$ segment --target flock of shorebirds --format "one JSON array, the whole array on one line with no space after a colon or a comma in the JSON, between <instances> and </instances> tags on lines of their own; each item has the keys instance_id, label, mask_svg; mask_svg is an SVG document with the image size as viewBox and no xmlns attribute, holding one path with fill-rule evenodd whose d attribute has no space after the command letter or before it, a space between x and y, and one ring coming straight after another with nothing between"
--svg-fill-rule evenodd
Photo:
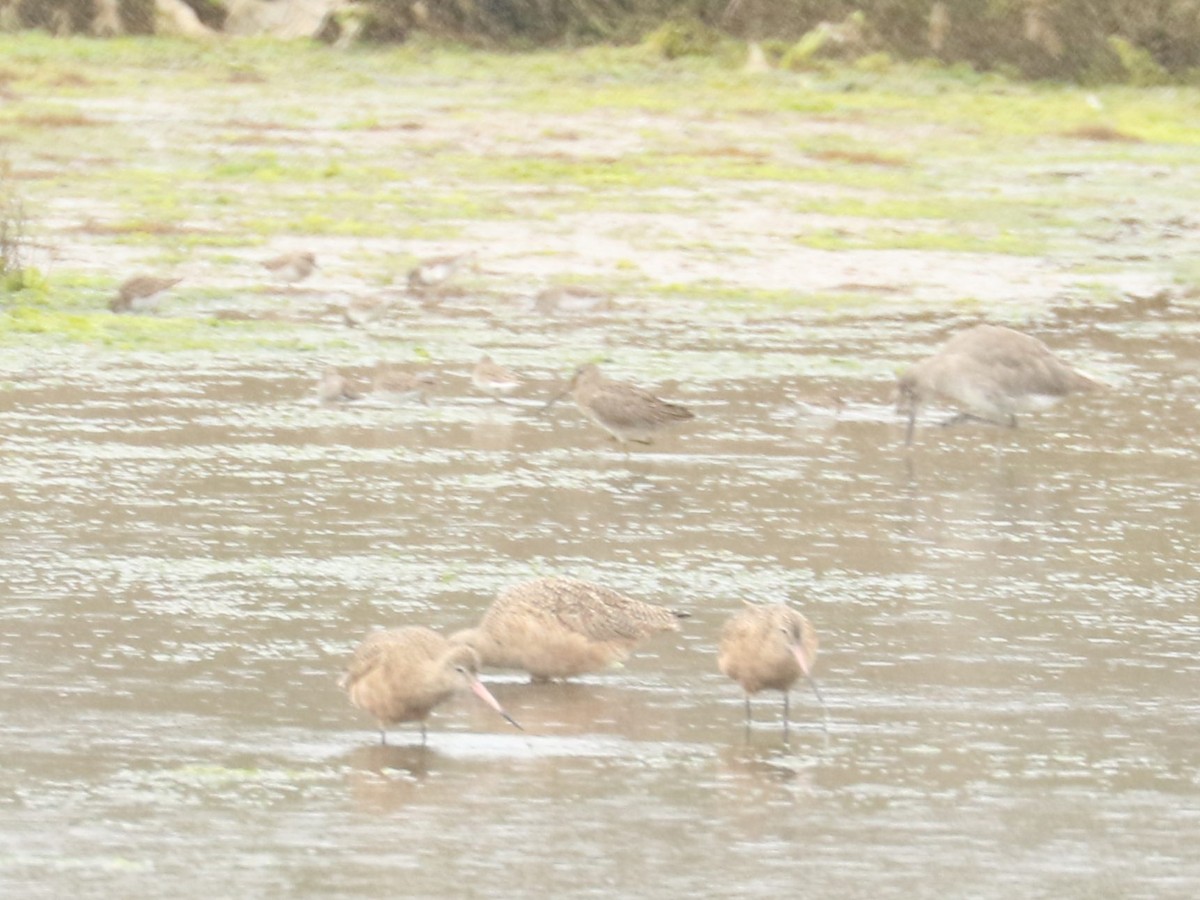
<instances>
[{"instance_id":1,"label":"flock of shorebirds","mask_svg":"<svg viewBox=\"0 0 1200 900\"><path fill-rule=\"evenodd\" d=\"M352 704L376 718L385 744L388 725L417 721L425 742L425 721L433 709L456 693L469 690L520 729L477 677L483 666L526 670L534 681L568 678L619 663L643 640L661 631L676 630L688 614L639 601L595 583L547 576L511 586L498 595L477 625L446 638L427 628L410 626L374 632L361 642L340 682ZM1092 391L1105 385L1062 362L1040 340L1003 326L981 324L956 333L942 348L903 371L898 378L898 410L907 414L906 443L911 444L918 410L931 399L947 401L961 411L945 425L970 419L1015 428L1017 415L1046 409L1072 393ZM813 676L818 647L817 633L807 618L785 604L747 604L722 626L716 666L744 689L747 730L751 719L750 697L764 689L783 692L783 729L788 734L788 692L802 677L809 682L824 712L825 705ZM580 410L628 450L628 442L647 443L662 429L693 418L693 412L628 382L607 379L595 364L580 366L564 389L543 406L545 410L569 392ZM137 276L124 283L110 305L115 312L150 310L157 296L177 283L178 279ZM373 376L372 392L394 401L420 397L431 376L397 371L382 365ZM476 388L500 400L520 387L523 378L485 355L476 365L471 378ZM409 288L415 291L444 281L465 263L462 256L425 261L408 273ZM266 268L290 283L307 278L317 266L313 253L292 253L263 263ZM356 400L362 395L338 371L329 368L321 376L317 397L322 404Z\"/></svg>"}]
</instances>

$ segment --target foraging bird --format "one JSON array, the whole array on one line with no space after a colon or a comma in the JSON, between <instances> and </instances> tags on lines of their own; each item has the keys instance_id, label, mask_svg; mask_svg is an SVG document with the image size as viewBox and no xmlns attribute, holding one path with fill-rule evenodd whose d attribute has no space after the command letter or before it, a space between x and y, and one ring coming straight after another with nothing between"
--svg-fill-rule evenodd
<instances>
[{"instance_id":1,"label":"foraging bird","mask_svg":"<svg viewBox=\"0 0 1200 900\"><path fill-rule=\"evenodd\" d=\"M815 630L805 616L783 604L762 605L745 602L747 607L726 621L721 633L718 657L718 669L726 676L738 682L746 693L745 703L747 732L751 722L751 695L765 689L782 691L784 696L783 725L785 738L789 727L789 689L802 676L808 680L824 711L825 705L812 674L817 655L818 639Z\"/></svg>"},{"instance_id":2,"label":"foraging bird","mask_svg":"<svg viewBox=\"0 0 1200 900\"><path fill-rule=\"evenodd\" d=\"M317 398L319 403L328 404L357 401L362 398L362 394L354 388L349 380L333 367L328 367L322 373L317 385Z\"/></svg>"},{"instance_id":3,"label":"foraging bird","mask_svg":"<svg viewBox=\"0 0 1200 900\"><path fill-rule=\"evenodd\" d=\"M375 717L379 724L382 744L386 744L387 725L410 721L420 721L423 745L426 739L425 720L433 709L459 691L468 689L517 728L522 728L503 708L477 677L479 662L477 654L469 647L452 644L436 632L423 627L409 626L371 633L359 644L347 669L339 682L353 705Z\"/></svg>"},{"instance_id":4,"label":"foraging bird","mask_svg":"<svg viewBox=\"0 0 1200 900\"><path fill-rule=\"evenodd\" d=\"M619 663L630 654L638 642L660 631L679 630L678 620L689 615L636 600L599 585L567 578L545 577L516 584L499 593L476 627L451 634L450 641L474 648L484 666L522 669L530 673L533 681L566 678Z\"/></svg>"},{"instance_id":5,"label":"foraging bird","mask_svg":"<svg viewBox=\"0 0 1200 900\"><path fill-rule=\"evenodd\" d=\"M434 375L428 371L408 372L386 363L381 362L377 365L372 381L372 395L385 402L399 405L415 399L425 404L425 389L436 382Z\"/></svg>"},{"instance_id":6,"label":"foraging bird","mask_svg":"<svg viewBox=\"0 0 1200 900\"><path fill-rule=\"evenodd\" d=\"M1103 385L1060 362L1040 340L1006 327L982 324L956 334L936 353L914 364L899 377L899 411L908 413L906 443L911 443L916 415L921 404L932 396L940 396L962 406L965 410L950 422L975 418L1016 428L1016 414L1047 409L1074 391L1091 391Z\"/></svg>"},{"instance_id":7,"label":"foraging bird","mask_svg":"<svg viewBox=\"0 0 1200 900\"><path fill-rule=\"evenodd\" d=\"M436 257L422 260L408 272L407 281L410 291L420 293L428 289L442 284L450 279L462 268L474 260L474 251L461 254Z\"/></svg>"},{"instance_id":8,"label":"foraging bird","mask_svg":"<svg viewBox=\"0 0 1200 900\"><path fill-rule=\"evenodd\" d=\"M474 367L471 377L472 384L479 390L500 402L504 402L503 397L511 394L522 386L523 381L519 375L506 367L493 361L490 355L485 354L478 361Z\"/></svg>"},{"instance_id":9,"label":"foraging bird","mask_svg":"<svg viewBox=\"0 0 1200 900\"><path fill-rule=\"evenodd\" d=\"M612 310L612 299L608 293L594 289L576 285L565 285L547 288L538 293L534 299L534 308L539 314L552 315L560 312L569 313L602 312Z\"/></svg>"},{"instance_id":10,"label":"foraging bird","mask_svg":"<svg viewBox=\"0 0 1200 900\"><path fill-rule=\"evenodd\" d=\"M136 312L146 312L156 308L161 298L161 294L181 281L178 277L161 277L146 275L136 275L126 280L119 286L117 295L110 301L109 308L113 313Z\"/></svg>"},{"instance_id":11,"label":"foraging bird","mask_svg":"<svg viewBox=\"0 0 1200 900\"><path fill-rule=\"evenodd\" d=\"M378 297L353 297L343 309L343 321L349 327L362 327L381 318L394 305L390 299Z\"/></svg>"},{"instance_id":12,"label":"foraging bird","mask_svg":"<svg viewBox=\"0 0 1200 900\"><path fill-rule=\"evenodd\" d=\"M628 453L627 442L632 441L649 445L653 434L670 425L694 418L694 414L687 408L666 401L631 383L611 380L602 375L595 364L587 364L579 367L565 389L542 408L547 409L570 392L576 404L589 418L616 438Z\"/></svg>"},{"instance_id":13,"label":"foraging bird","mask_svg":"<svg viewBox=\"0 0 1200 900\"><path fill-rule=\"evenodd\" d=\"M296 283L309 277L318 267L314 253L306 251L286 253L261 263L261 265L278 278L290 284Z\"/></svg>"}]
</instances>

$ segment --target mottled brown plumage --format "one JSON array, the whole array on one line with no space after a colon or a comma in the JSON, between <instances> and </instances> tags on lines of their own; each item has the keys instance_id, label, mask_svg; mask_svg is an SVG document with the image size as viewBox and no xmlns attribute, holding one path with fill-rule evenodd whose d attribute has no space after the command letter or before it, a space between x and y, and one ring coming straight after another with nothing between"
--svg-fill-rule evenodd
<instances>
[{"instance_id":1,"label":"mottled brown plumage","mask_svg":"<svg viewBox=\"0 0 1200 900\"><path fill-rule=\"evenodd\" d=\"M567 393L571 393L578 408L594 422L607 431L625 447L629 441L650 443L651 436L666 427L694 418L693 413L685 407L666 401L631 383L606 379L595 364L586 364L578 368L564 391L548 403L547 408Z\"/></svg>"},{"instance_id":2,"label":"mottled brown plumage","mask_svg":"<svg viewBox=\"0 0 1200 900\"><path fill-rule=\"evenodd\" d=\"M334 367L327 367L322 373L318 381L317 392L317 401L322 404L332 404L355 401L361 399L362 395L351 383L351 382Z\"/></svg>"},{"instance_id":3,"label":"mottled brown plumage","mask_svg":"<svg viewBox=\"0 0 1200 900\"><path fill-rule=\"evenodd\" d=\"M473 384L478 390L491 396L497 400L503 402L503 397L515 392L522 385L522 380L519 375L510 369L493 361L490 355L485 354L477 362L473 369L471 379Z\"/></svg>"},{"instance_id":4,"label":"mottled brown plumage","mask_svg":"<svg viewBox=\"0 0 1200 900\"><path fill-rule=\"evenodd\" d=\"M425 391L437 381L432 372L426 371L411 372L388 363L380 362L376 367L372 380L372 396L387 403L402 404L415 400L426 403Z\"/></svg>"},{"instance_id":5,"label":"mottled brown plumage","mask_svg":"<svg viewBox=\"0 0 1200 900\"><path fill-rule=\"evenodd\" d=\"M261 263L272 274L289 284L301 281L309 277L318 267L314 253L307 251L285 253Z\"/></svg>"},{"instance_id":6,"label":"mottled brown plumage","mask_svg":"<svg viewBox=\"0 0 1200 900\"><path fill-rule=\"evenodd\" d=\"M545 577L517 584L501 592L482 617L478 627L452 634L450 641L465 644L477 650L483 665L527 670L535 680L565 678L600 669L623 661L640 641L663 630L679 630L678 619L687 615L630 598L600 585L567 578Z\"/></svg>"},{"instance_id":7,"label":"mottled brown plumage","mask_svg":"<svg viewBox=\"0 0 1200 900\"><path fill-rule=\"evenodd\" d=\"M157 307L161 294L181 281L180 277L161 277L146 275L138 275L129 278L120 285L117 294L109 303L110 310L116 313L149 311Z\"/></svg>"},{"instance_id":8,"label":"mottled brown plumage","mask_svg":"<svg viewBox=\"0 0 1200 900\"><path fill-rule=\"evenodd\" d=\"M339 682L353 705L375 717L379 724L382 742L386 743L387 725L410 721L420 721L423 743L425 739L425 721L432 709L460 691L469 689L516 727L520 728L476 677L479 665L478 655L469 647L451 643L431 629L412 626L374 632L359 644L345 673Z\"/></svg>"},{"instance_id":9,"label":"mottled brown plumage","mask_svg":"<svg viewBox=\"0 0 1200 900\"><path fill-rule=\"evenodd\" d=\"M906 441L911 442L916 415L922 403L934 396L943 398L961 407L965 414L991 422L1016 427L1016 414L1046 409L1073 392L1094 390L1101 385L1057 359L1041 340L1005 327L983 324L956 334L938 352L909 367L899 378L899 409L908 413Z\"/></svg>"},{"instance_id":10,"label":"mottled brown plumage","mask_svg":"<svg viewBox=\"0 0 1200 900\"><path fill-rule=\"evenodd\" d=\"M788 729L788 693L793 684L802 677L808 679L819 700L824 705L812 675L817 655L818 639L815 630L805 616L783 604L760 605L747 602L746 607L726 622L721 633L718 656L718 668L724 674L739 683L746 693L746 720L749 728L751 712L750 697L761 690L777 690L784 693L783 723L785 736Z\"/></svg>"}]
</instances>

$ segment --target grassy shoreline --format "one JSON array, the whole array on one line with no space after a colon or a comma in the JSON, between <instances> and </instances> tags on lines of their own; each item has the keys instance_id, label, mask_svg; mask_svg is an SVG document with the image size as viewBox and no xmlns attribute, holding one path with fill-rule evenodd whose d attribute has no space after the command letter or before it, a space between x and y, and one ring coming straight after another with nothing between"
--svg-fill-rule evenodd
<instances>
[{"instance_id":1,"label":"grassy shoreline","mask_svg":"<svg viewBox=\"0 0 1200 900\"><path fill-rule=\"evenodd\" d=\"M1171 245L1191 231L1200 127L1200 91L1189 88L1101 88L1011 82L995 76L896 64L883 71L745 74L733 61L695 58L666 63L640 47L505 55L423 44L341 51L303 42L56 39L22 33L0 36L0 151L8 168L4 188L16 194L27 213L32 262L41 274L28 289L4 293L0 342L61 341L163 349L279 340L287 324L216 321L205 304L247 293L265 297L255 260L281 244L313 246L322 258L336 258L327 286L336 297L401 288L405 269L424 253L479 248L488 274L472 286L500 303L547 283L581 283L702 310L727 298L746 309L837 308L865 316L994 303L1006 293L994 283L1012 273L1012 315L1034 316L1056 301L1111 303L1134 285L1190 292L1200 272ZM181 296L163 315L179 324L110 317L104 294L133 269L189 268ZM1054 275L1041 291L1032 265Z\"/></svg>"}]
</instances>

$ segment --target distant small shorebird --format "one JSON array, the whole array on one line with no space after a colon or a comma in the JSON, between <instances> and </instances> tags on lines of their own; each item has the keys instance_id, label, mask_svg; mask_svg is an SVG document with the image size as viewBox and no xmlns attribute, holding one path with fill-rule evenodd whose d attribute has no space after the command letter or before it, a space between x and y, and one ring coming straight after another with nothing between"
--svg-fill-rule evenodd
<instances>
[{"instance_id":1,"label":"distant small shorebird","mask_svg":"<svg viewBox=\"0 0 1200 900\"><path fill-rule=\"evenodd\" d=\"M160 295L182 281L180 277L161 277L146 275L136 275L126 280L119 286L117 295L109 302L109 309L115 313L133 312L138 313L151 311L157 307L161 299Z\"/></svg>"},{"instance_id":2,"label":"distant small shorebird","mask_svg":"<svg viewBox=\"0 0 1200 900\"><path fill-rule=\"evenodd\" d=\"M343 309L343 322L350 327L362 327L381 318L393 306L393 301L389 299L380 297L353 297Z\"/></svg>"},{"instance_id":3,"label":"distant small shorebird","mask_svg":"<svg viewBox=\"0 0 1200 900\"><path fill-rule=\"evenodd\" d=\"M917 412L924 402L935 395L961 406L963 411L947 424L973 418L1016 428L1016 414L1044 410L1054 405L1072 392L1091 391L1103 386L1100 382L1081 374L1056 358L1040 340L1006 327L982 324L956 334L936 353L916 363L899 376L899 410L908 414L906 442L911 444Z\"/></svg>"},{"instance_id":4,"label":"distant small shorebird","mask_svg":"<svg viewBox=\"0 0 1200 900\"><path fill-rule=\"evenodd\" d=\"M290 284L295 284L309 277L318 267L314 253L306 251L286 253L260 263L273 275Z\"/></svg>"},{"instance_id":5,"label":"distant small shorebird","mask_svg":"<svg viewBox=\"0 0 1200 900\"><path fill-rule=\"evenodd\" d=\"M490 355L484 354L477 362L473 369L471 379L473 385L479 390L500 402L505 402L503 398L513 393L522 386L523 380L519 375L510 369L493 361Z\"/></svg>"},{"instance_id":6,"label":"distant small shorebird","mask_svg":"<svg viewBox=\"0 0 1200 900\"><path fill-rule=\"evenodd\" d=\"M587 364L579 367L565 389L547 403L543 409L547 409L569 392L579 409L593 421L620 442L628 453L627 443L631 441L648 444L655 433L671 425L694 418L694 414L687 408L664 400L629 382L611 380L603 376L595 364Z\"/></svg>"},{"instance_id":7,"label":"distant small shorebird","mask_svg":"<svg viewBox=\"0 0 1200 900\"><path fill-rule=\"evenodd\" d=\"M679 630L678 620L689 615L633 599L601 585L559 577L543 577L517 584L502 591L484 614L478 626L452 634L449 640L475 649L483 665L527 670L534 681L564 678L608 667L624 660L641 640L661 631Z\"/></svg>"},{"instance_id":8,"label":"distant small shorebird","mask_svg":"<svg viewBox=\"0 0 1200 900\"><path fill-rule=\"evenodd\" d=\"M407 278L408 289L415 293L422 293L430 289L441 285L448 281L462 269L472 263L475 255L473 251L461 254L435 257L421 261L409 271Z\"/></svg>"},{"instance_id":9,"label":"distant small shorebird","mask_svg":"<svg viewBox=\"0 0 1200 900\"><path fill-rule=\"evenodd\" d=\"M403 404L413 400L418 400L422 403L426 402L425 390L436 382L434 375L427 371L410 372L390 364L381 362L377 365L372 380L372 396L383 402L395 404Z\"/></svg>"},{"instance_id":10,"label":"distant small shorebird","mask_svg":"<svg viewBox=\"0 0 1200 900\"><path fill-rule=\"evenodd\" d=\"M322 373L318 382L317 391L318 402L322 404L331 404L356 401L362 398L362 394L354 388L349 380L334 367L327 367Z\"/></svg>"},{"instance_id":11,"label":"distant small shorebird","mask_svg":"<svg viewBox=\"0 0 1200 900\"><path fill-rule=\"evenodd\" d=\"M606 292L586 287L573 285L564 285L547 288L538 293L534 299L534 310L543 315L554 315L560 313L585 313L609 311L612 307L612 297Z\"/></svg>"},{"instance_id":12,"label":"distant small shorebird","mask_svg":"<svg viewBox=\"0 0 1200 900\"><path fill-rule=\"evenodd\" d=\"M458 692L468 689L515 727L522 729L478 679L479 658L469 647L452 644L439 634L427 628L410 626L371 633L358 645L346 672L339 682L353 705L375 717L380 727L381 743L386 744L386 730L388 725L411 721L420 722L422 745L426 742L425 720L434 708Z\"/></svg>"},{"instance_id":13,"label":"distant small shorebird","mask_svg":"<svg viewBox=\"0 0 1200 900\"><path fill-rule=\"evenodd\" d=\"M818 639L815 630L806 617L784 604L761 605L745 602L747 607L726 621L721 633L718 656L718 667L721 672L741 685L746 694L745 705L747 733L751 723L751 696L764 689L783 691L783 729L786 738L789 726L789 690L801 676L808 680L824 712L825 706L812 674L817 655Z\"/></svg>"}]
</instances>

